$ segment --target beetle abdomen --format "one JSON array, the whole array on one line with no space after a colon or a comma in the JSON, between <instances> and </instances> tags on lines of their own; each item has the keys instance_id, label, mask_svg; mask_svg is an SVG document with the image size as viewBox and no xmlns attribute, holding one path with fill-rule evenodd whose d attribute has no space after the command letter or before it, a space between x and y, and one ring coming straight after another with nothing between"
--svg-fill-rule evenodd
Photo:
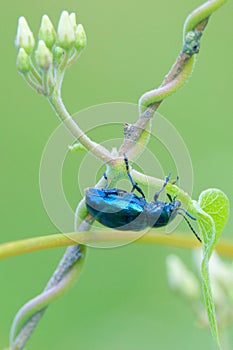
<instances>
[{"instance_id":1,"label":"beetle abdomen","mask_svg":"<svg viewBox=\"0 0 233 350\"><path fill-rule=\"evenodd\" d=\"M86 191L86 205L89 213L99 222L104 225L108 227L113 228L120 230L132 230L137 231L142 230L149 225L147 225L147 217L144 208L146 201L142 198L136 196L136 195L120 190L116 189L108 190L103 190L91 188Z\"/></svg>"}]
</instances>

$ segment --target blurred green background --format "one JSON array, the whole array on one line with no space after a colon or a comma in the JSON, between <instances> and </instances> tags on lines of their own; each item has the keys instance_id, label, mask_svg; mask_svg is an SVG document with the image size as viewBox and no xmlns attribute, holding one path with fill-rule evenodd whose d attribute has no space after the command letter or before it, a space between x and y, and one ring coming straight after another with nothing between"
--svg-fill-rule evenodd
<instances>
[{"instance_id":1,"label":"blurred green background","mask_svg":"<svg viewBox=\"0 0 233 350\"><path fill-rule=\"evenodd\" d=\"M63 88L64 102L71 113L96 104L119 101L135 103L144 91L159 85L180 50L183 24L186 15L202 2L193 0L159 1L145 0L141 2L119 0L115 1L101 0L97 2L65 0L33 2L24 0L19 2L5 2L1 4L0 40L1 54L1 97L2 119L0 131L1 171L0 191L1 197L1 242L10 241L57 232L44 210L40 195L38 177L39 167L42 151L50 135L59 123L45 99L37 94L28 87L17 72L15 66L16 51L13 44L18 16L25 15L34 33L38 30L41 16L46 12L56 24L62 9L77 12L79 22L83 23L88 36L88 48L77 63L67 73ZM50 307L31 340L28 349L96 349L107 350L171 349L214 349L209 332L194 327L195 319L188 305L171 292L167 286L165 262L166 256L171 253L179 255L191 265L191 252L167 247L132 244L122 248L103 250L90 248L84 272L75 287ZM194 199L204 189L210 187L220 187L231 199L233 195L232 177L233 173L232 151L233 143L232 133L233 123L232 118L233 103L232 92L233 32L232 23L233 3L229 3L213 15L202 40L200 52L193 76L185 87L164 102L159 111L173 123L184 139L191 155L194 169ZM0 349L7 345L10 326L16 311L28 300L40 292L52 273L64 251L62 248L16 257L1 261ZM73 208L81 197L77 185L73 162L68 162L65 170L64 181L68 198ZM224 238L231 238L233 221L231 216L223 234ZM72 158L77 170L80 155L75 154ZM233 343L233 331L231 337Z\"/></svg>"}]
</instances>

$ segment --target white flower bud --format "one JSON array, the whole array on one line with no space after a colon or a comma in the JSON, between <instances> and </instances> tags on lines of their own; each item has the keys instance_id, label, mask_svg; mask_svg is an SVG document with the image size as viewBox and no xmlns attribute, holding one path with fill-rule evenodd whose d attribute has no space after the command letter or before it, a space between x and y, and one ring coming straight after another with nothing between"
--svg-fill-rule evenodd
<instances>
[{"instance_id":1,"label":"white flower bud","mask_svg":"<svg viewBox=\"0 0 233 350\"><path fill-rule=\"evenodd\" d=\"M72 26L75 32L77 26L76 15L73 11L72 13L69 14L71 15L69 15Z\"/></svg>"},{"instance_id":2,"label":"white flower bud","mask_svg":"<svg viewBox=\"0 0 233 350\"><path fill-rule=\"evenodd\" d=\"M24 17L20 17L18 21L17 33L16 36L15 41L15 45L18 49L22 48L27 52L25 53L30 54L32 51L35 45L35 42L33 34L29 27L25 18Z\"/></svg>"},{"instance_id":3,"label":"white flower bud","mask_svg":"<svg viewBox=\"0 0 233 350\"><path fill-rule=\"evenodd\" d=\"M53 56L51 52L47 47L44 41L43 40L39 40L37 49L35 53L36 62L41 69L47 71L50 67L52 64L53 60Z\"/></svg>"},{"instance_id":4,"label":"white flower bud","mask_svg":"<svg viewBox=\"0 0 233 350\"><path fill-rule=\"evenodd\" d=\"M30 70L30 62L29 57L24 48L20 48L18 53L16 63L18 71L24 74L28 73Z\"/></svg>"},{"instance_id":5,"label":"white flower bud","mask_svg":"<svg viewBox=\"0 0 233 350\"><path fill-rule=\"evenodd\" d=\"M201 292L200 284L194 274L189 271L178 256L174 255L169 255L171 256L168 256L166 261L167 265L167 269L168 279L170 286L174 291L178 292L183 296L184 296L189 299L199 299Z\"/></svg>"},{"instance_id":6,"label":"white flower bud","mask_svg":"<svg viewBox=\"0 0 233 350\"><path fill-rule=\"evenodd\" d=\"M67 11L63 11L60 17L58 25L57 36L57 45L66 50L68 50L72 48L74 44L75 40L75 35L72 23L71 22L69 15Z\"/></svg>"},{"instance_id":7,"label":"white flower bud","mask_svg":"<svg viewBox=\"0 0 233 350\"><path fill-rule=\"evenodd\" d=\"M41 24L39 31L39 39L43 40L48 48L51 49L56 39L56 33L52 23L47 15L43 15L42 17Z\"/></svg>"},{"instance_id":8,"label":"white flower bud","mask_svg":"<svg viewBox=\"0 0 233 350\"><path fill-rule=\"evenodd\" d=\"M79 24L75 32L75 47L77 50L81 50L84 49L87 43L87 39L85 31L82 24Z\"/></svg>"}]
</instances>

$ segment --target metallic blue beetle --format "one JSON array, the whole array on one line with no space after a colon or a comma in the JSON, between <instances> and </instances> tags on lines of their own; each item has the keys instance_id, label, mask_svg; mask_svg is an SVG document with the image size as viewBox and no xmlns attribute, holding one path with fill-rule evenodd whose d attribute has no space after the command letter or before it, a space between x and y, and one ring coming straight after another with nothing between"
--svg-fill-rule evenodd
<instances>
[{"instance_id":1,"label":"metallic blue beetle","mask_svg":"<svg viewBox=\"0 0 233 350\"><path fill-rule=\"evenodd\" d=\"M126 170L130 181L133 187L131 193L117 188L107 189L106 187L101 189L95 188L88 188L86 191L86 206L89 213L99 222L105 226L119 230L129 230L138 231L143 230L148 227L160 227L165 226L179 214L183 216L191 229L199 241L201 241L196 233L183 213L183 212L191 218L195 220L192 216L181 208L181 202L168 195L170 201L169 203L163 202L158 200L160 194L165 188L170 178L170 175L167 176L162 188L154 194L154 201L150 202L147 202L144 194L140 187L134 181L131 176L129 169L128 160L126 156L125 157ZM132 193L136 189L142 196L138 196ZM104 174L105 179L107 180L106 174Z\"/></svg>"}]
</instances>

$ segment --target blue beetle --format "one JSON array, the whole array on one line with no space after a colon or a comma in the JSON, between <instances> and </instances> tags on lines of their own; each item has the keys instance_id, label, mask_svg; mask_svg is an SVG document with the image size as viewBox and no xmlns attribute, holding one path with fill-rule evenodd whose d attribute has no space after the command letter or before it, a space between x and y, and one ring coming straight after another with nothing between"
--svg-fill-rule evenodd
<instances>
[{"instance_id":1,"label":"blue beetle","mask_svg":"<svg viewBox=\"0 0 233 350\"><path fill-rule=\"evenodd\" d=\"M126 156L124 157L127 174L132 185L132 189L131 193L124 190L117 188L107 189L107 186L101 189L97 188L88 188L86 191L86 197L85 199L88 212L99 222L105 226L119 230L126 230L141 231L148 227L160 227L165 226L179 214L183 216L191 229L199 241L201 240L192 227L188 220L184 215L183 212L191 218L195 220L192 216L181 207L181 201L174 199L168 193L169 203L158 200L160 194L165 188L170 178L170 173L166 178L162 187L154 196L154 201L150 202L146 201L145 196L142 190L132 178L129 169L128 160ZM136 189L141 196L132 193ZM108 184L106 173L104 176Z\"/></svg>"}]
</instances>

